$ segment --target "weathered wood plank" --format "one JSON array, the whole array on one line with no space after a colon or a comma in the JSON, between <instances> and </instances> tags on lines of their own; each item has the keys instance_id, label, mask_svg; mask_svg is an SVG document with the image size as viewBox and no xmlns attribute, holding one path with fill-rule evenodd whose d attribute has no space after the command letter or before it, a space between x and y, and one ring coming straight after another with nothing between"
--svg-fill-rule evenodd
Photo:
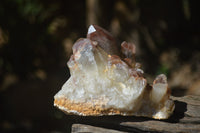
<instances>
[{"instance_id":1,"label":"weathered wood plank","mask_svg":"<svg viewBox=\"0 0 200 133\"><path fill-rule=\"evenodd\" d=\"M88 125L80 124L73 124L72 127L72 133L91 133L89 132L94 133L125 133L127 132L120 131L109 129L97 127L92 126Z\"/></svg>"},{"instance_id":2,"label":"weathered wood plank","mask_svg":"<svg viewBox=\"0 0 200 133\"><path fill-rule=\"evenodd\" d=\"M136 117L132 116L128 117L118 116L113 116L91 117L81 117L80 123L87 124L89 124L85 125L76 124L72 126L72 130L74 133L79 131L92 132L109 132L110 129L114 129L116 131L118 130L126 132L171 132L176 133L180 132L187 133L199 133L200 131L200 97L198 96L187 96L183 97L171 97L175 102L175 107L174 114L167 120L157 120L141 117ZM92 125L94 126L88 126L88 125Z\"/></svg>"},{"instance_id":3,"label":"weathered wood plank","mask_svg":"<svg viewBox=\"0 0 200 133\"><path fill-rule=\"evenodd\" d=\"M173 133L178 132L176 133L181 132L188 133L192 132L190 133L196 133L194 132L199 133L200 131L200 125L198 124L191 124L169 123L161 121L146 121L144 122L125 122L120 125L122 125L126 126L130 128L130 127L139 129L143 131L156 132L171 132Z\"/></svg>"},{"instance_id":4,"label":"weathered wood plank","mask_svg":"<svg viewBox=\"0 0 200 133\"><path fill-rule=\"evenodd\" d=\"M189 95L191 96L179 97L172 97L173 100L175 100L186 103L187 105L187 110L188 111L184 112L185 116L196 117L200 117L200 96L193 96Z\"/></svg>"},{"instance_id":5,"label":"weathered wood plank","mask_svg":"<svg viewBox=\"0 0 200 133\"><path fill-rule=\"evenodd\" d=\"M130 127L139 129L144 131L169 132L188 132L186 133L193 132L200 132L200 98L197 96L187 96L183 97L173 97L171 98L175 101L176 107L173 115L169 120L163 121L154 120L139 122L125 122L119 123L122 125L130 128Z\"/></svg>"}]
</instances>

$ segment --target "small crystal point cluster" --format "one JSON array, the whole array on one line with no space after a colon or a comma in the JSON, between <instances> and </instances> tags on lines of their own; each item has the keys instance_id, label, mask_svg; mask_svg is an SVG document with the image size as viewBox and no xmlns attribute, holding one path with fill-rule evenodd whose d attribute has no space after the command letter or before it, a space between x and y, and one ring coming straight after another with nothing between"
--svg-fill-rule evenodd
<instances>
[{"instance_id":1,"label":"small crystal point cluster","mask_svg":"<svg viewBox=\"0 0 200 133\"><path fill-rule=\"evenodd\" d=\"M172 113L174 109L174 102L170 98L170 91L168 87L166 75L162 74L157 76L152 85L149 85L143 76L143 72L140 67L141 65L135 61L135 56L136 48L134 44L125 42L122 42L120 51L115 40L109 32L96 25L91 25L88 30L87 38L82 38L76 41L73 47L73 54L67 64L70 70L71 77L68 80L63 86L61 90L54 96L54 105L63 111L69 113L86 116L117 115L132 116L130 115L150 117L157 119L167 119Z\"/></svg>"}]
</instances>

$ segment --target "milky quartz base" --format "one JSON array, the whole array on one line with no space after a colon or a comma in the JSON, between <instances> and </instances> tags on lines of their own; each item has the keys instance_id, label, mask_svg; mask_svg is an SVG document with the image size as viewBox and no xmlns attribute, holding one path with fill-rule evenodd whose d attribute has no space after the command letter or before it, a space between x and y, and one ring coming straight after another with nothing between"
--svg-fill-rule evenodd
<instances>
[{"instance_id":1,"label":"milky quartz base","mask_svg":"<svg viewBox=\"0 0 200 133\"><path fill-rule=\"evenodd\" d=\"M92 115L96 116L107 115L130 115L151 117L157 119L167 119L172 113L174 109L174 102L169 99L170 95L170 91L168 88L166 76L162 74L157 77L152 85L147 84L146 80L143 76L143 71L138 67L138 63L135 63L134 58L133 59L135 53L133 45L128 43L122 43L122 52L125 58L121 58L120 51L116 52L117 48L115 49L112 47L116 44L109 33L100 27L92 25L89 29L87 38L80 39L73 45L73 54L68 62L68 67L69 67L71 76L54 98L54 105L66 113L71 113L86 116ZM129 54L129 58L125 57ZM108 49L114 49L113 51Z\"/></svg>"}]
</instances>

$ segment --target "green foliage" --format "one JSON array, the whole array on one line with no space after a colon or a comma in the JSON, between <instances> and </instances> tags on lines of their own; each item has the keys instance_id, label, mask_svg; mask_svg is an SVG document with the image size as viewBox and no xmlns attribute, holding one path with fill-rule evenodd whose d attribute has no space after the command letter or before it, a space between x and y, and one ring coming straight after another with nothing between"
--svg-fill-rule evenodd
<instances>
[{"instance_id":1,"label":"green foliage","mask_svg":"<svg viewBox=\"0 0 200 133\"><path fill-rule=\"evenodd\" d=\"M159 66L157 70L156 75L161 74L169 75L167 74L169 74L169 70L168 67L162 64L162 65Z\"/></svg>"},{"instance_id":2,"label":"green foliage","mask_svg":"<svg viewBox=\"0 0 200 133\"><path fill-rule=\"evenodd\" d=\"M28 0L16 0L16 4L17 2L19 12L24 16L30 16L28 15L35 16L36 16L40 14L43 9L42 5L37 2L38 1Z\"/></svg>"},{"instance_id":3,"label":"green foliage","mask_svg":"<svg viewBox=\"0 0 200 133\"><path fill-rule=\"evenodd\" d=\"M36 58L41 54L38 49L40 49L42 45L43 47L47 47L48 41L47 37L48 37L46 30L48 26L46 23L48 23L46 19L41 15L45 10L45 9L42 3L37 1L31 0L14 0L16 1L11 0L5 1L7 0L4 0L0 2L1 8L0 18L4 18L0 21L0 28L4 29L4 31L8 31L8 34L9 38L8 43L3 46L0 50L3 51L0 53L1 65L1 71L0 69L1 74L10 73L10 72L18 74L20 76L25 76L31 72L34 71L34 67L32 63L35 59Z\"/></svg>"}]
</instances>

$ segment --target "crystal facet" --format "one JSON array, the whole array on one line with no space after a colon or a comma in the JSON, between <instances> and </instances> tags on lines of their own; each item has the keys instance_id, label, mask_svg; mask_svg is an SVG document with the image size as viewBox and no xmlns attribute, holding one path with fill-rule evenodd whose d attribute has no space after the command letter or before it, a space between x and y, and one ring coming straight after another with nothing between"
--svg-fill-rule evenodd
<instances>
[{"instance_id":1,"label":"crystal facet","mask_svg":"<svg viewBox=\"0 0 200 133\"><path fill-rule=\"evenodd\" d=\"M63 86L61 90L55 95L54 105L66 113L71 113L86 116L93 115L97 116L104 115L130 115L151 117L157 119L167 119L172 113L174 109L174 102L170 98L170 91L168 87L166 75L162 74L157 76L152 85L149 85L143 76L143 72L140 68L141 65L135 61L135 45L130 43L124 42L121 45L122 53L118 48L115 39L107 31L96 25L91 25L88 31L87 38L82 38L75 42L73 48L73 54L67 64L70 70L71 77L68 80Z\"/></svg>"}]
</instances>

